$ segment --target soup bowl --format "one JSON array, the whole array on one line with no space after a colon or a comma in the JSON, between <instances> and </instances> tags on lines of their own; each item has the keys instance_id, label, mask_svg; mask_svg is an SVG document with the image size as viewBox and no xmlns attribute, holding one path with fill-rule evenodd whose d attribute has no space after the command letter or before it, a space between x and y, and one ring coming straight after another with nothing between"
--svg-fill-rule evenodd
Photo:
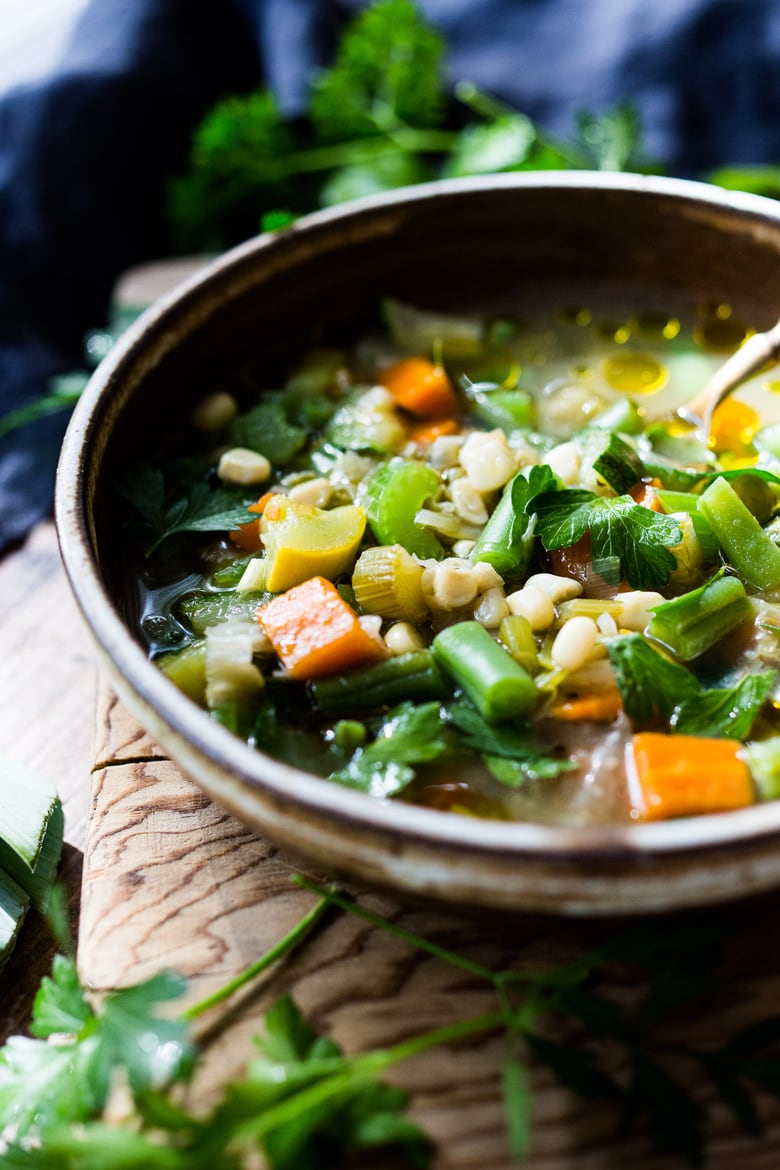
<instances>
[{"instance_id":1,"label":"soup bowl","mask_svg":"<svg viewBox=\"0 0 780 1170\"><path fill-rule=\"evenodd\" d=\"M735 811L657 823L578 828L486 820L366 796L278 761L244 744L181 693L152 663L137 635L126 551L115 521L117 476L131 456L152 447L208 389L222 385L249 362L284 363L323 338L360 330L370 307L385 295L441 310L547 301L633 303L683 312L704 301L726 302L757 330L770 326L780 310L780 204L687 181L584 173L542 173L447 181L402 190L305 217L281 232L260 236L219 257L144 313L99 366L77 407L63 446L57 481L56 516L64 565L106 674L124 703L173 760L217 802L302 863L335 877L458 907L587 915L669 910L735 898L780 885L780 801Z\"/></svg>"}]
</instances>

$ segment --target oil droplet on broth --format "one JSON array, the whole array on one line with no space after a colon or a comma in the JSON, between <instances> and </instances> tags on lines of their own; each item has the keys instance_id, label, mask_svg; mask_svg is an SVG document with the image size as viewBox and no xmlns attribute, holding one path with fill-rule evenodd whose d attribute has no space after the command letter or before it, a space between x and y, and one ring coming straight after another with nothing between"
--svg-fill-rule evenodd
<instances>
[{"instance_id":1,"label":"oil droplet on broth","mask_svg":"<svg viewBox=\"0 0 780 1170\"><path fill-rule=\"evenodd\" d=\"M592 331L592 335L596 340L613 342L620 345L624 344L630 339L631 331L628 325L615 322L605 321L596 324Z\"/></svg>"},{"instance_id":2,"label":"oil droplet on broth","mask_svg":"<svg viewBox=\"0 0 780 1170\"><path fill-rule=\"evenodd\" d=\"M626 394L652 394L659 390L667 383L668 371L662 363L650 355L637 352L628 352L612 356L604 360L602 370L605 381L614 389Z\"/></svg>"},{"instance_id":3,"label":"oil droplet on broth","mask_svg":"<svg viewBox=\"0 0 780 1170\"><path fill-rule=\"evenodd\" d=\"M680 320L667 314L658 312L646 312L639 315L631 320L630 326L637 335L647 340L657 341L672 340L677 337L681 329L681 324Z\"/></svg>"},{"instance_id":4,"label":"oil droplet on broth","mask_svg":"<svg viewBox=\"0 0 780 1170\"><path fill-rule=\"evenodd\" d=\"M727 318L712 317L698 323L694 328L693 334L695 342L702 348L711 352L727 353L736 350L752 332L744 323L731 317Z\"/></svg>"},{"instance_id":5,"label":"oil droplet on broth","mask_svg":"<svg viewBox=\"0 0 780 1170\"><path fill-rule=\"evenodd\" d=\"M762 389L774 393L780 393L780 379L773 379L762 382Z\"/></svg>"},{"instance_id":6,"label":"oil droplet on broth","mask_svg":"<svg viewBox=\"0 0 780 1170\"><path fill-rule=\"evenodd\" d=\"M563 321L583 327L588 326L592 320L592 314L590 310L584 307L568 306L560 310L560 316Z\"/></svg>"}]
</instances>

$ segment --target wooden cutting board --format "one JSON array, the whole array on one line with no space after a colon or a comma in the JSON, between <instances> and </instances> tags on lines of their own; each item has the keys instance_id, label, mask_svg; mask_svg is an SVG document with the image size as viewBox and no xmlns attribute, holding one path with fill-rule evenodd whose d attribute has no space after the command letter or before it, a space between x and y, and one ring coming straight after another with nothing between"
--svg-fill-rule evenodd
<instances>
[{"instance_id":1,"label":"wooden cutting board","mask_svg":"<svg viewBox=\"0 0 780 1170\"><path fill-rule=\"evenodd\" d=\"M89 834L85 853L79 950L82 977L97 991L124 986L168 967L189 977L191 1002L221 985L272 946L313 905L313 896L290 882L295 864L219 809L158 750L106 686L99 687ZM333 911L307 941L215 1019L198 1097L209 1101L223 1081L241 1074L265 1010L278 995L291 992L314 1027L353 1052L385 1044L496 1007L491 987L352 915ZM491 1034L416 1057L387 1076L411 1093L411 1114L435 1140L437 1170L509 1170L500 1085L501 1038ZM517 918L494 921L457 916L421 906L397 905L385 896L353 890L361 903L405 927L493 967L530 969L576 956L617 930L618 924ZM743 1026L776 1012L780 999L780 950L774 938L775 898L707 912L739 929L722 974L716 1003L663 1027L671 1043L718 1045ZM543 1068L532 1068L533 1146L525 1165L530 1170L603 1170L611 1167L670 1170L683 1163L654 1154L646 1133L618 1139L614 1109L570 1094ZM730 1114L704 1084L693 1092L709 1108L707 1165L715 1170L774 1170L780 1162L780 1105L767 1099L758 1102L767 1129L759 1140L742 1135ZM621 999L638 994L631 975L616 973L610 990Z\"/></svg>"}]
</instances>

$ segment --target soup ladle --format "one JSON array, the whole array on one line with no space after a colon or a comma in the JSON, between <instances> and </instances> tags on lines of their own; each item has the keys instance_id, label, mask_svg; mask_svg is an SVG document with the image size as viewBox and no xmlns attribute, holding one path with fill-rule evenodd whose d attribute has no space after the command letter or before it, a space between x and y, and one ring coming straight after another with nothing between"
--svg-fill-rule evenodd
<instances>
[{"instance_id":1,"label":"soup ladle","mask_svg":"<svg viewBox=\"0 0 780 1170\"><path fill-rule=\"evenodd\" d=\"M761 370L763 366L776 361L780 358L780 319L768 331L755 334L742 344L713 374L702 389L688 402L678 409L678 416L694 428L697 439L706 445L709 441L713 414L717 406L746 380Z\"/></svg>"}]
</instances>

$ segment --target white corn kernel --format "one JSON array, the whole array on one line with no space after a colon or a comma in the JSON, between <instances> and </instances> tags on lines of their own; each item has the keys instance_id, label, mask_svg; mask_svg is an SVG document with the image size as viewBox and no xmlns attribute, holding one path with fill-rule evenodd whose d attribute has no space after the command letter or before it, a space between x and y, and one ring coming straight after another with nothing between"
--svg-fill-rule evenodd
<instances>
[{"instance_id":1,"label":"white corn kernel","mask_svg":"<svg viewBox=\"0 0 780 1170\"><path fill-rule=\"evenodd\" d=\"M431 445L428 455L428 463L435 469L440 471L444 469L457 466L459 453L464 439L461 435L443 435L436 438Z\"/></svg>"},{"instance_id":2,"label":"white corn kernel","mask_svg":"<svg viewBox=\"0 0 780 1170\"><path fill-rule=\"evenodd\" d=\"M553 472L564 484L571 485L577 483L581 462L581 453L574 442L566 442L555 447L547 453L544 459Z\"/></svg>"},{"instance_id":3,"label":"white corn kernel","mask_svg":"<svg viewBox=\"0 0 780 1170\"><path fill-rule=\"evenodd\" d=\"M475 547L476 541L468 539L462 539L455 542L452 546L452 551L455 556L459 558L467 558Z\"/></svg>"},{"instance_id":4,"label":"white corn kernel","mask_svg":"<svg viewBox=\"0 0 780 1170\"><path fill-rule=\"evenodd\" d=\"M506 601L510 611L513 615L526 617L533 631L538 631L546 629L553 623L555 616L553 603L548 594L533 586L525 586L506 597Z\"/></svg>"},{"instance_id":5,"label":"white corn kernel","mask_svg":"<svg viewBox=\"0 0 780 1170\"><path fill-rule=\"evenodd\" d=\"M574 599L582 594L583 588L581 583L567 576L548 573L538 573L528 578L525 584L539 589L550 597L555 605L565 601Z\"/></svg>"},{"instance_id":6,"label":"white corn kernel","mask_svg":"<svg viewBox=\"0 0 780 1170\"><path fill-rule=\"evenodd\" d=\"M503 586L503 579L495 568L487 562L478 561L473 566L476 585L479 592L486 592L490 589Z\"/></svg>"},{"instance_id":7,"label":"white corn kernel","mask_svg":"<svg viewBox=\"0 0 780 1170\"><path fill-rule=\"evenodd\" d=\"M264 456L247 448L235 447L224 452L221 457L217 469L217 474L223 481L243 485L252 485L266 482L271 476L271 465L268 459Z\"/></svg>"},{"instance_id":8,"label":"white corn kernel","mask_svg":"<svg viewBox=\"0 0 780 1170\"><path fill-rule=\"evenodd\" d=\"M633 631L642 632L650 621L651 611L654 607L663 603L665 599L660 593L653 591L630 591L617 594L615 600L622 602L622 608L618 619L620 626Z\"/></svg>"},{"instance_id":9,"label":"white corn kernel","mask_svg":"<svg viewBox=\"0 0 780 1170\"><path fill-rule=\"evenodd\" d=\"M288 496L293 502L310 505L320 508L325 508L330 501L333 494L333 486L327 478L317 477L299 483L289 489Z\"/></svg>"},{"instance_id":10,"label":"white corn kernel","mask_svg":"<svg viewBox=\"0 0 780 1170\"><path fill-rule=\"evenodd\" d=\"M460 558L448 557L424 571L421 582L424 596L432 608L449 611L463 607L472 603L479 592L473 566L468 562Z\"/></svg>"},{"instance_id":11,"label":"white corn kernel","mask_svg":"<svg viewBox=\"0 0 780 1170\"><path fill-rule=\"evenodd\" d=\"M415 627L409 622L400 621L393 624L387 631L384 637L385 644L391 655L397 656L421 650L425 648L425 642Z\"/></svg>"},{"instance_id":12,"label":"white corn kernel","mask_svg":"<svg viewBox=\"0 0 780 1170\"><path fill-rule=\"evenodd\" d=\"M482 496L467 477L453 480L449 490L451 499L459 516L472 525L486 525L488 518L488 513Z\"/></svg>"},{"instance_id":13,"label":"white corn kernel","mask_svg":"<svg viewBox=\"0 0 780 1170\"><path fill-rule=\"evenodd\" d=\"M191 416L192 425L201 431L208 432L221 430L231 422L238 412L238 403L232 395L223 391L207 395L195 408Z\"/></svg>"},{"instance_id":14,"label":"white corn kernel","mask_svg":"<svg viewBox=\"0 0 780 1170\"><path fill-rule=\"evenodd\" d=\"M459 454L459 461L472 485L480 492L493 491L503 486L514 474L517 468L517 462L514 454L509 447L504 432L498 429L488 432L472 431L464 441Z\"/></svg>"},{"instance_id":15,"label":"white corn kernel","mask_svg":"<svg viewBox=\"0 0 780 1170\"><path fill-rule=\"evenodd\" d=\"M550 652L553 662L562 669L570 671L578 669L586 662L594 649L598 638L598 628L595 621L589 617L580 616L572 618L563 625L554 639Z\"/></svg>"},{"instance_id":16,"label":"white corn kernel","mask_svg":"<svg viewBox=\"0 0 780 1170\"><path fill-rule=\"evenodd\" d=\"M474 608L474 619L487 629L497 629L502 621L511 613L502 588L494 587L485 592L479 599Z\"/></svg>"},{"instance_id":17,"label":"white corn kernel","mask_svg":"<svg viewBox=\"0 0 780 1170\"><path fill-rule=\"evenodd\" d=\"M617 636L619 629L617 623L612 615L606 612L602 612L596 619L596 624L602 637L609 638Z\"/></svg>"}]
</instances>

